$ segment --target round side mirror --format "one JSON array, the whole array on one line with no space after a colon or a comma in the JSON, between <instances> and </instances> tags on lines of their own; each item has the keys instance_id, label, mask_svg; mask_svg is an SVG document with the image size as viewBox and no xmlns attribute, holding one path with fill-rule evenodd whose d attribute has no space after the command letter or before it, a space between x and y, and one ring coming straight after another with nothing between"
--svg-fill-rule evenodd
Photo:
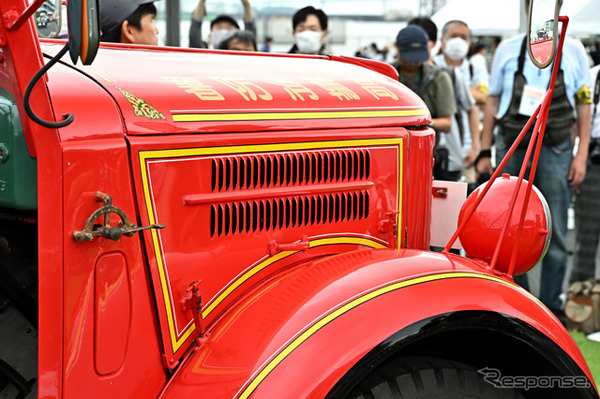
<instances>
[{"instance_id":1,"label":"round side mirror","mask_svg":"<svg viewBox=\"0 0 600 399\"><path fill-rule=\"evenodd\" d=\"M556 56L558 37L558 17L559 9L558 0L531 0L529 9L528 26L528 36L529 38L527 47L529 56L532 62L539 68L545 68L550 65Z\"/></svg>"},{"instance_id":2,"label":"round side mirror","mask_svg":"<svg viewBox=\"0 0 600 399\"><path fill-rule=\"evenodd\" d=\"M45 38L56 38L60 32L62 23L61 18L62 20L62 0L46 0L35 12L34 19L38 35Z\"/></svg>"},{"instance_id":3,"label":"round side mirror","mask_svg":"<svg viewBox=\"0 0 600 399\"><path fill-rule=\"evenodd\" d=\"M99 46L100 37L99 8L98 0L70 0L67 4L69 39L69 52L74 65L79 57L84 65L89 65L95 57Z\"/></svg>"}]
</instances>

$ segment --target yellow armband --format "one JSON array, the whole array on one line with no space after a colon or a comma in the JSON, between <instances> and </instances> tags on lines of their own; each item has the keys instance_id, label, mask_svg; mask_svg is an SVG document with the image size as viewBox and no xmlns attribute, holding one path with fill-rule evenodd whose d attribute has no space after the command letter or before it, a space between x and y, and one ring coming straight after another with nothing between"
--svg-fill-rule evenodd
<instances>
[{"instance_id":1,"label":"yellow armband","mask_svg":"<svg viewBox=\"0 0 600 399\"><path fill-rule=\"evenodd\" d=\"M477 87L478 91L479 91L487 96L489 93L489 89L487 84L483 83L479 83Z\"/></svg>"},{"instance_id":2,"label":"yellow armband","mask_svg":"<svg viewBox=\"0 0 600 399\"><path fill-rule=\"evenodd\" d=\"M577 93L575 99L576 105L583 104L591 104L592 102L591 93L591 89L590 88L586 86L582 86Z\"/></svg>"}]
</instances>

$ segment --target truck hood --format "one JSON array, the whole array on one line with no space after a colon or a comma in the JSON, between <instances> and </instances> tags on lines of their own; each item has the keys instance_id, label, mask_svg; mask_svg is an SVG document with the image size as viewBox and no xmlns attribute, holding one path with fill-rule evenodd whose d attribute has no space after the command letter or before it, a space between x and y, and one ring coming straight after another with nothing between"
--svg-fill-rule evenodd
<instances>
[{"instance_id":1,"label":"truck hood","mask_svg":"<svg viewBox=\"0 0 600 399\"><path fill-rule=\"evenodd\" d=\"M128 135L142 135L171 133L273 131L284 129L331 128L333 119L336 128L350 127L423 125L430 121L429 112L419 97L396 80L363 67L351 64L349 58L339 59L346 62L333 61L330 57L300 56L260 53L252 54L202 51L186 49L138 47L136 51L124 51L124 46L108 45L100 49L92 66L75 66L106 89L120 106ZM63 42L49 42L42 45L45 53L56 54ZM68 57L63 57L64 63L69 63Z\"/></svg>"}]
</instances>

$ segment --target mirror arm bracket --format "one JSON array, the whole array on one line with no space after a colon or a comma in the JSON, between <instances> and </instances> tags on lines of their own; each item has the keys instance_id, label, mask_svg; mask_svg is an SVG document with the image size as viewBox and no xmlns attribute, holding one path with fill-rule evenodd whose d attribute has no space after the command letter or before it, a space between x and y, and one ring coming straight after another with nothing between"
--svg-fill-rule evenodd
<instances>
[{"instance_id":1,"label":"mirror arm bracket","mask_svg":"<svg viewBox=\"0 0 600 399\"><path fill-rule=\"evenodd\" d=\"M7 30L15 30L20 28L34 13L44 2L46 0L36 0L31 4L14 20L8 23L7 24ZM5 14L4 17L11 19L9 15Z\"/></svg>"}]
</instances>

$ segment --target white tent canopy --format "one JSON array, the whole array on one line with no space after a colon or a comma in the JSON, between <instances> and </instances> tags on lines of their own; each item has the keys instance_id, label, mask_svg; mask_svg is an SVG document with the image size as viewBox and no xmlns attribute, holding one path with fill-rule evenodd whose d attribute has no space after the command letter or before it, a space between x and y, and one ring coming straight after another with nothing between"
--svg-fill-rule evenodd
<instances>
[{"instance_id":1,"label":"white tent canopy","mask_svg":"<svg viewBox=\"0 0 600 399\"><path fill-rule=\"evenodd\" d=\"M573 14L567 14L570 18L569 27L569 31L579 35L600 35L600 25L599 21L600 17L600 1L596 0L589 0L586 5Z\"/></svg>"},{"instance_id":2,"label":"white tent canopy","mask_svg":"<svg viewBox=\"0 0 600 399\"><path fill-rule=\"evenodd\" d=\"M454 20L461 20L467 23L474 36L484 36L491 35L508 36L519 33L520 19L524 13L523 0L501 0L497 1L487 0L451 0L431 17L440 30L447 21ZM568 33L572 35L585 36L600 34L600 25L597 21L600 14L600 0L572 0L564 2L560 15L568 15L570 19Z\"/></svg>"},{"instance_id":3,"label":"white tent canopy","mask_svg":"<svg viewBox=\"0 0 600 399\"><path fill-rule=\"evenodd\" d=\"M477 36L488 35L495 35L508 36L517 33L519 28L519 5L521 0L505 0L501 1L479 0L451 0L431 17L440 31L445 23L451 20L460 20L465 22L471 30L473 35Z\"/></svg>"}]
</instances>

